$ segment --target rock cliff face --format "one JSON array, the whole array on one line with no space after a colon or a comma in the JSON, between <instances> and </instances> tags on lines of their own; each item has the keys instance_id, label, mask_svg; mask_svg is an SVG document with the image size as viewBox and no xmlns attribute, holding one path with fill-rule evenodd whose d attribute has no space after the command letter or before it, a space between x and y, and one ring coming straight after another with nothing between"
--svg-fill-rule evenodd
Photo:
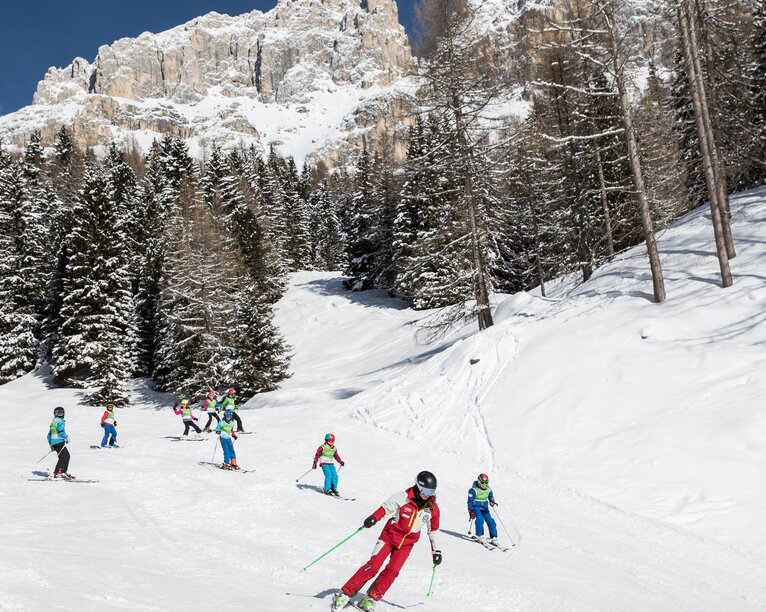
<instances>
[{"instance_id":1,"label":"rock cliff face","mask_svg":"<svg viewBox=\"0 0 766 612\"><path fill-rule=\"evenodd\" d=\"M402 109L394 102L397 93L413 87L407 76L413 61L406 33L399 23L395 0L279 0L277 7L266 13L256 11L235 17L211 13L160 34L145 33L136 38L120 40L100 48L93 63L79 57L64 69L51 68L38 86L32 106L0 118L0 140L22 147L31 130L41 130L45 144L50 144L61 124L73 128L79 146L94 146L132 139L144 146L165 133L187 137L193 150L218 142L223 146L255 145L262 149L276 143L284 154L302 158L309 154L340 161L343 148L365 136L372 141L396 131Z\"/></svg>"}]
</instances>

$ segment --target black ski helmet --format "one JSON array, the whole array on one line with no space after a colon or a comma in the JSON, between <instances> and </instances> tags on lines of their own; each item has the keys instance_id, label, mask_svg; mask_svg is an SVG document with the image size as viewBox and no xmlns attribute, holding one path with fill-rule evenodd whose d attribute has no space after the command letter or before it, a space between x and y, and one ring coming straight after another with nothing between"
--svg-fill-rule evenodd
<instances>
[{"instance_id":1,"label":"black ski helmet","mask_svg":"<svg viewBox=\"0 0 766 612\"><path fill-rule=\"evenodd\" d=\"M54 413L54 417L59 417L63 418L65 415L65 410L63 407L59 406L55 408L54 407L53 415Z\"/></svg>"},{"instance_id":2,"label":"black ski helmet","mask_svg":"<svg viewBox=\"0 0 766 612\"><path fill-rule=\"evenodd\" d=\"M430 491L430 495L434 494L437 487L437 480L434 474L428 471L422 471L417 475L416 482L419 491Z\"/></svg>"}]
</instances>

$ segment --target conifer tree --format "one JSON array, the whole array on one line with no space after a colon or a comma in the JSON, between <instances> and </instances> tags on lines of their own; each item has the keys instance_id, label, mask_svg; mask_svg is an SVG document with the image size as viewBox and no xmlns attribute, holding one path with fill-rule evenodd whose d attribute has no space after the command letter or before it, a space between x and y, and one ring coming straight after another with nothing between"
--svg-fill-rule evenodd
<instances>
[{"instance_id":1,"label":"conifer tree","mask_svg":"<svg viewBox=\"0 0 766 612\"><path fill-rule=\"evenodd\" d=\"M346 287L354 291L370 290L374 285L376 264L375 258L376 252L375 234L377 217L377 207L374 199L371 163L370 155L364 142L363 147L356 169L354 180L354 190L350 205L348 222L347 251L348 261L344 274L349 278L345 282Z\"/></svg>"},{"instance_id":2,"label":"conifer tree","mask_svg":"<svg viewBox=\"0 0 766 612\"><path fill-rule=\"evenodd\" d=\"M67 272L63 279L63 296L61 312L61 329L53 350L53 373L56 380L73 384L88 384L97 388L91 400L98 402L110 400L120 404L126 401L124 382L133 372L132 353L134 331L133 299L127 258L125 252L124 220L110 198L110 182L103 169L92 163L86 170L84 182L73 208L73 225L71 234L65 239L68 261Z\"/></svg>"},{"instance_id":3,"label":"conifer tree","mask_svg":"<svg viewBox=\"0 0 766 612\"><path fill-rule=\"evenodd\" d=\"M308 200L310 236L310 259L312 267L317 269L332 271L341 269L346 264L346 256L344 247L345 241L336 207L328 192L326 179L323 179L311 193Z\"/></svg>"}]
</instances>

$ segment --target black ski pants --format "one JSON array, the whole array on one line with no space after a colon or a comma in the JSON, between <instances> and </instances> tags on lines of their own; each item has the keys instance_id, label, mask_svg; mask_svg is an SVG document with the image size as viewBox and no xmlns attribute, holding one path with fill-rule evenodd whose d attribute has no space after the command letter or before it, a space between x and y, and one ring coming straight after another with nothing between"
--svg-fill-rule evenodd
<instances>
[{"instance_id":1,"label":"black ski pants","mask_svg":"<svg viewBox=\"0 0 766 612\"><path fill-rule=\"evenodd\" d=\"M219 423L220 422L220 418L217 413L213 412L214 413L208 413L208 420L204 428L204 429L208 429L210 426L212 422L213 418L215 418L217 423Z\"/></svg>"},{"instance_id":2,"label":"black ski pants","mask_svg":"<svg viewBox=\"0 0 766 612\"><path fill-rule=\"evenodd\" d=\"M70 459L70 455L65 443L59 443L61 444L52 445L51 449L57 453L58 459L53 474L61 472L67 473Z\"/></svg>"},{"instance_id":3,"label":"black ski pants","mask_svg":"<svg viewBox=\"0 0 766 612\"><path fill-rule=\"evenodd\" d=\"M201 433L201 429L194 422L194 421L189 420L191 421L184 421L185 428L183 436L188 436L189 431L190 427L194 428L194 429L197 433Z\"/></svg>"},{"instance_id":4,"label":"black ski pants","mask_svg":"<svg viewBox=\"0 0 766 612\"><path fill-rule=\"evenodd\" d=\"M237 412L233 410L233 420L236 422L237 426L237 432L241 432L243 431L243 427L242 422Z\"/></svg>"}]
</instances>

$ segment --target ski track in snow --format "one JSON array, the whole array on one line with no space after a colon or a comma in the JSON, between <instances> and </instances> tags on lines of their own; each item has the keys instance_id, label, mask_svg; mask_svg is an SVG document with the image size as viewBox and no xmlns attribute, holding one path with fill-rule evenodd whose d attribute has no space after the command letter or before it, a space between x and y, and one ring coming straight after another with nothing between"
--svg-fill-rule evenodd
<instances>
[{"instance_id":1,"label":"ski track in snow","mask_svg":"<svg viewBox=\"0 0 766 612\"><path fill-rule=\"evenodd\" d=\"M277 611L327 610L338 587L367 559L381 527L363 531L303 574L299 570L352 532L390 495L409 486L418 470L436 472L443 517L440 545L445 561L437 570L432 597L425 599L432 568L427 541L420 542L378 609L466 612L476 607L477 597L519 611L753 611L766 609L766 496L762 491L766 443L763 414L766 328L766 188L732 198L739 256L732 261L736 285L725 292L717 288L709 226L701 210L662 233L660 247L668 281L668 301L660 307L646 300L648 270L641 247L622 254L583 286L551 285L548 299L529 294L497 296L496 325L479 335L466 328L425 347L417 342L417 321L423 317L381 293L347 294L334 273L296 273L278 308L277 320L294 349L293 376L279 391L255 397L240 411L246 428L258 431L235 442L240 466L258 471L242 478L196 465L222 459L213 437L196 444L176 444L162 437L181 433L181 420L167 409L174 399L135 382L133 407L118 410L118 443L124 446L107 453L87 449L101 440L100 409L80 405L81 391L50 388L45 370L0 386L0 406L25 408L6 420L0 462L0 610ZM478 473L488 472L499 504L495 511L520 545L506 553L488 550L464 539L467 528L466 493ZM34 464L47 449L44 437L55 405L66 406L73 474L101 481L86 487L27 481L33 470L52 468L51 457ZM320 495L322 471L312 471L296 486L295 479L311 467L314 452L328 430L333 432L346 466L339 473L339 492L356 500L340 502ZM510 540L499 522L501 543Z\"/></svg>"}]
</instances>

